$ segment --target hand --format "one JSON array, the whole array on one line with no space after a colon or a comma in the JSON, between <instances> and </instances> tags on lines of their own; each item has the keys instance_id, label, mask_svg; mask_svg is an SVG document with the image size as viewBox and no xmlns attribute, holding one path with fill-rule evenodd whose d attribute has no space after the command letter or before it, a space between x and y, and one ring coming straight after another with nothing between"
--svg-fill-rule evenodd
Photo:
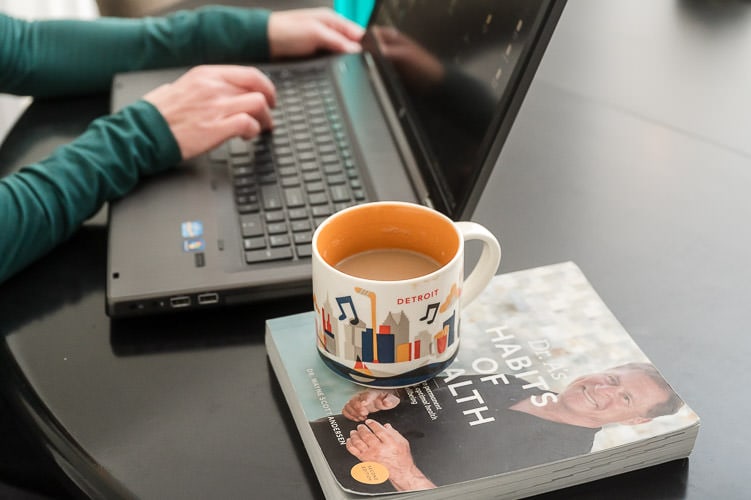
<instances>
[{"instance_id":1,"label":"hand","mask_svg":"<svg viewBox=\"0 0 751 500\"><path fill-rule=\"evenodd\" d=\"M367 418L369 414L382 410L388 410L394 408L400 403L400 399L391 391L379 390L367 390L358 393L347 402L342 410L342 414L347 418L355 422L363 421Z\"/></svg>"},{"instance_id":2,"label":"hand","mask_svg":"<svg viewBox=\"0 0 751 500\"><path fill-rule=\"evenodd\" d=\"M217 65L195 67L172 83L160 86L143 97L155 106L166 120L179 146L183 159L188 159L212 149L228 139L237 136L249 139L272 127L271 108L275 106L276 100L275 88L267 76L255 68L242 66Z\"/></svg>"},{"instance_id":3,"label":"hand","mask_svg":"<svg viewBox=\"0 0 751 500\"><path fill-rule=\"evenodd\" d=\"M272 12L268 22L268 33L271 59L277 59L287 57L296 57L309 56L320 50L348 53L359 52L361 48L359 42L363 35L364 31L362 27L327 8L311 8Z\"/></svg>"},{"instance_id":4,"label":"hand","mask_svg":"<svg viewBox=\"0 0 751 500\"><path fill-rule=\"evenodd\" d=\"M419 469L415 464L412 456L408 440L389 424L382 425L376 421L368 419L365 424L359 424L356 430L351 431L350 436L346 443L347 450L360 461L365 462L370 461L379 463L388 470L390 481L398 491L432 488L436 487Z\"/></svg>"}]
</instances>

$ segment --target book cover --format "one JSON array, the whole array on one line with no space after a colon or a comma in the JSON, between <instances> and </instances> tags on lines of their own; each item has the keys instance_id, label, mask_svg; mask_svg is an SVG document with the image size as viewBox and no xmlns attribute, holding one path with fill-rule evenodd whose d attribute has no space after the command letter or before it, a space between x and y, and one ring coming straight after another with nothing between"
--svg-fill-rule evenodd
<instances>
[{"instance_id":1,"label":"book cover","mask_svg":"<svg viewBox=\"0 0 751 500\"><path fill-rule=\"evenodd\" d=\"M365 388L338 377L321 362L315 348L315 330L313 312L268 320L266 340L269 356L327 496L374 495L415 492L436 496L485 491L509 498L534 494L689 455L700 423L696 414L680 399L616 319L574 263L568 262L496 276L481 296L462 310L459 355L439 377L412 387L390 391Z\"/></svg>"}]
</instances>

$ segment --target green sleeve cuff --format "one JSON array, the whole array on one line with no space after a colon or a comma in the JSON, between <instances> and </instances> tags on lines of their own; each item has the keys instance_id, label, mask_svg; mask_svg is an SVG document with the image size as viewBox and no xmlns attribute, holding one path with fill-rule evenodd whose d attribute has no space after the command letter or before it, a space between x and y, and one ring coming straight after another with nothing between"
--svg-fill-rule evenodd
<instances>
[{"instance_id":1,"label":"green sleeve cuff","mask_svg":"<svg viewBox=\"0 0 751 500\"><path fill-rule=\"evenodd\" d=\"M149 159L136 165L142 175L149 175L160 172L178 164L183 159L177 142L167 122L160 112L149 101L140 100L135 103L124 108L121 113L136 126L136 130L140 130L142 134L148 138L147 143L151 149L150 155L144 155Z\"/></svg>"},{"instance_id":2,"label":"green sleeve cuff","mask_svg":"<svg viewBox=\"0 0 751 500\"><path fill-rule=\"evenodd\" d=\"M15 273L71 236L83 222L98 211L105 202L124 196L145 176L157 173L177 164L181 158L179 148L165 120L154 106L142 100L124 108L118 113L95 120L79 138L69 144L59 147L47 158L38 163L26 166L19 171L0 180L0 225L3 229L5 237L0 238L0 282Z\"/></svg>"}]
</instances>

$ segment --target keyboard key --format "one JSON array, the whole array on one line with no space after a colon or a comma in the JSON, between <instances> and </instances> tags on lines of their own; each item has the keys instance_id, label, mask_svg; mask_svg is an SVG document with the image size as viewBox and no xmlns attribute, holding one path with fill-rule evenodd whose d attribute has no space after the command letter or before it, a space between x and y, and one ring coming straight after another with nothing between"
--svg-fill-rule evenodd
<instances>
[{"instance_id":1,"label":"keyboard key","mask_svg":"<svg viewBox=\"0 0 751 500\"><path fill-rule=\"evenodd\" d=\"M309 197L309 201L311 205L320 205L327 204L328 202L328 196L324 193L311 193Z\"/></svg>"},{"instance_id":2,"label":"keyboard key","mask_svg":"<svg viewBox=\"0 0 751 500\"><path fill-rule=\"evenodd\" d=\"M243 241L243 245L245 250L254 250L264 248L266 248L266 242L265 238L261 236L262 237L246 238Z\"/></svg>"},{"instance_id":3,"label":"keyboard key","mask_svg":"<svg viewBox=\"0 0 751 500\"><path fill-rule=\"evenodd\" d=\"M286 188L287 187L293 187L300 186L301 182L299 178L300 177L294 176L296 177L285 177L281 179L281 186Z\"/></svg>"},{"instance_id":4,"label":"keyboard key","mask_svg":"<svg viewBox=\"0 0 751 500\"><path fill-rule=\"evenodd\" d=\"M321 157L321 162L324 164L340 164L340 158L338 155L334 154L322 154Z\"/></svg>"},{"instance_id":5,"label":"keyboard key","mask_svg":"<svg viewBox=\"0 0 751 500\"><path fill-rule=\"evenodd\" d=\"M331 186L331 195L332 201L336 202L340 202L349 201L351 198L348 188L344 185Z\"/></svg>"},{"instance_id":6,"label":"keyboard key","mask_svg":"<svg viewBox=\"0 0 751 500\"><path fill-rule=\"evenodd\" d=\"M275 150L277 155L280 157L293 155L293 151L291 147L277 147Z\"/></svg>"},{"instance_id":7,"label":"keyboard key","mask_svg":"<svg viewBox=\"0 0 751 500\"><path fill-rule=\"evenodd\" d=\"M311 257L312 255L312 245L310 244L303 244L305 245L300 245L296 246L297 253L299 258Z\"/></svg>"},{"instance_id":8,"label":"keyboard key","mask_svg":"<svg viewBox=\"0 0 751 500\"><path fill-rule=\"evenodd\" d=\"M305 152L300 152L298 155L298 159L302 162L312 161L316 161L316 156L314 152L310 151L303 151Z\"/></svg>"},{"instance_id":9,"label":"keyboard key","mask_svg":"<svg viewBox=\"0 0 751 500\"><path fill-rule=\"evenodd\" d=\"M264 209L268 210L272 210L279 209L283 207L282 200L279 188L275 185L263 185L261 191Z\"/></svg>"},{"instance_id":10,"label":"keyboard key","mask_svg":"<svg viewBox=\"0 0 751 500\"><path fill-rule=\"evenodd\" d=\"M270 173L263 174L259 176L258 177L258 181L259 183L268 185L269 184L275 184L277 180L277 174L274 172L268 172Z\"/></svg>"},{"instance_id":11,"label":"keyboard key","mask_svg":"<svg viewBox=\"0 0 751 500\"><path fill-rule=\"evenodd\" d=\"M249 165L241 165L235 166L233 162L233 167L232 171L234 176L236 177L251 176L255 174L255 170L253 166Z\"/></svg>"},{"instance_id":12,"label":"keyboard key","mask_svg":"<svg viewBox=\"0 0 751 500\"><path fill-rule=\"evenodd\" d=\"M317 217L324 216L322 217L327 217L333 213L327 203L326 205L314 206L312 209L313 215Z\"/></svg>"},{"instance_id":13,"label":"keyboard key","mask_svg":"<svg viewBox=\"0 0 751 500\"><path fill-rule=\"evenodd\" d=\"M315 181L318 181L322 179L321 173L320 172L316 170L317 171L305 172L303 174L303 181L307 183Z\"/></svg>"},{"instance_id":14,"label":"keyboard key","mask_svg":"<svg viewBox=\"0 0 751 500\"><path fill-rule=\"evenodd\" d=\"M312 233L308 231L309 232L299 233L295 233L293 236L293 240L296 245L301 244L311 243L312 241Z\"/></svg>"},{"instance_id":15,"label":"keyboard key","mask_svg":"<svg viewBox=\"0 0 751 500\"><path fill-rule=\"evenodd\" d=\"M319 170L319 166L317 162L318 161L303 161L305 162L301 162L300 167L301 170L306 173L315 173L317 174Z\"/></svg>"},{"instance_id":16,"label":"keyboard key","mask_svg":"<svg viewBox=\"0 0 751 500\"><path fill-rule=\"evenodd\" d=\"M243 214L247 214L252 213L259 212L261 206L257 203L249 203L245 204L238 204L236 205L238 213Z\"/></svg>"},{"instance_id":17,"label":"keyboard key","mask_svg":"<svg viewBox=\"0 0 751 500\"><path fill-rule=\"evenodd\" d=\"M229 146L230 155L235 156L246 156L250 154L251 150L250 143L246 141L239 137L235 137L230 139L228 144Z\"/></svg>"},{"instance_id":18,"label":"keyboard key","mask_svg":"<svg viewBox=\"0 0 751 500\"><path fill-rule=\"evenodd\" d=\"M292 247L282 247L280 248L272 248L245 252L245 259L248 264L270 261L293 259Z\"/></svg>"},{"instance_id":19,"label":"keyboard key","mask_svg":"<svg viewBox=\"0 0 751 500\"><path fill-rule=\"evenodd\" d=\"M263 225L259 214L245 214L240 217L240 220L242 235L245 238L264 235Z\"/></svg>"},{"instance_id":20,"label":"keyboard key","mask_svg":"<svg viewBox=\"0 0 751 500\"><path fill-rule=\"evenodd\" d=\"M239 205L249 204L258 202L258 196L254 193L248 193L246 194L238 194L236 197L236 203Z\"/></svg>"},{"instance_id":21,"label":"keyboard key","mask_svg":"<svg viewBox=\"0 0 751 500\"><path fill-rule=\"evenodd\" d=\"M305 219L306 220L296 220L291 223L291 228L293 232L310 231L312 228L309 220Z\"/></svg>"},{"instance_id":22,"label":"keyboard key","mask_svg":"<svg viewBox=\"0 0 751 500\"><path fill-rule=\"evenodd\" d=\"M335 154L336 152L336 146L332 143L326 143L319 145L318 152L323 155L330 154ZM337 159L338 161L338 156Z\"/></svg>"},{"instance_id":23,"label":"keyboard key","mask_svg":"<svg viewBox=\"0 0 751 500\"><path fill-rule=\"evenodd\" d=\"M284 166L278 169L278 171L280 176L284 177L297 176L297 169L293 166Z\"/></svg>"},{"instance_id":24,"label":"keyboard key","mask_svg":"<svg viewBox=\"0 0 751 500\"><path fill-rule=\"evenodd\" d=\"M286 234L281 234L279 235L271 235L269 238L269 243L271 247L283 247L290 246L290 237Z\"/></svg>"},{"instance_id":25,"label":"keyboard key","mask_svg":"<svg viewBox=\"0 0 751 500\"><path fill-rule=\"evenodd\" d=\"M285 221L285 213L281 209L276 211L269 211L265 213L265 219L267 223L273 223Z\"/></svg>"},{"instance_id":26,"label":"keyboard key","mask_svg":"<svg viewBox=\"0 0 751 500\"><path fill-rule=\"evenodd\" d=\"M209 159L213 162L221 162L227 160L228 156L227 148L222 145L210 151L209 151L208 155Z\"/></svg>"},{"instance_id":27,"label":"keyboard key","mask_svg":"<svg viewBox=\"0 0 751 500\"><path fill-rule=\"evenodd\" d=\"M340 163L336 162L337 163L326 164L323 169L324 173L328 175L335 174L339 174L343 172L343 171L342 167Z\"/></svg>"},{"instance_id":28,"label":"keyboard key","mask_svg":"<svg viewBox=\"0 0 751 500\"><path fill-rule=\"evenodd\" d=\"M291 220L307 219L309 214L308 210L305 208L296 208L298 209L293 209L288 212L289 218Z\"/></svg>"},{"instance_id":29,"label":"keyboard key","mask_svg":"<svg viewBox=\"0 0 751 500\"><path fill-rule=\"evenodd\" d=\"M286 223L282 222L278 222L276 223L272 223L267 225L267 230L270 235L282 234L286 234L288 230Z\"/></svg>"},{"instance_id":30,"label":"keyboard key","mask_svg":"<svg viewBox=\"0 0 751 500\"><path fill-rule=\"evenodd\" d=\"M287 207L291 208L295 208L300 207L305 205L305 202L302 189L298 187L290 187L284 189L284 196L285 202Z\"/></svg>"},{"instance_id":31,"label":"keyboard key","mask_svg":"<svg viewBox=\"0 0 751 500\"><path fill-rule=\"evenodd\" d=\"M344 184L346 183L346 177L342 174L335 174L331 175L328 175L326 178L329 185Z\"/></svg>"},{"instance_id":32,"label":"keyboard key","mask_svg":"<svg viewBox=\"0 0 751 500\"><path fill-rule=\"evenodd\" d=\"M316 193L325 191L325 187L324 183L319 181L314 181L316 182L310 182L305 184L306 190L309 193Z\"/></svg>"}]
</instances>

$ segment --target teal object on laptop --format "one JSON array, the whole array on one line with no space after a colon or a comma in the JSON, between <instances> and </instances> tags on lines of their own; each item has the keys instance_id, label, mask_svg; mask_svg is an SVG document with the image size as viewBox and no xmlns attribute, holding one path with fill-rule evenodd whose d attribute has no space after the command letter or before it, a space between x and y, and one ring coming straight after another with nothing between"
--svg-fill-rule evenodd
<instances>
[{"instance_id":1,"label":"teal object on laptop","mask_svg":"<svg viewBox=\"0 0 751 500\"><path fill-rule=\"evenodd\" d=\"M366 26L370 17L374 4L374 0L334 0L334 10L339 13L362 26Z\"/></svg>"}]
</instances>

